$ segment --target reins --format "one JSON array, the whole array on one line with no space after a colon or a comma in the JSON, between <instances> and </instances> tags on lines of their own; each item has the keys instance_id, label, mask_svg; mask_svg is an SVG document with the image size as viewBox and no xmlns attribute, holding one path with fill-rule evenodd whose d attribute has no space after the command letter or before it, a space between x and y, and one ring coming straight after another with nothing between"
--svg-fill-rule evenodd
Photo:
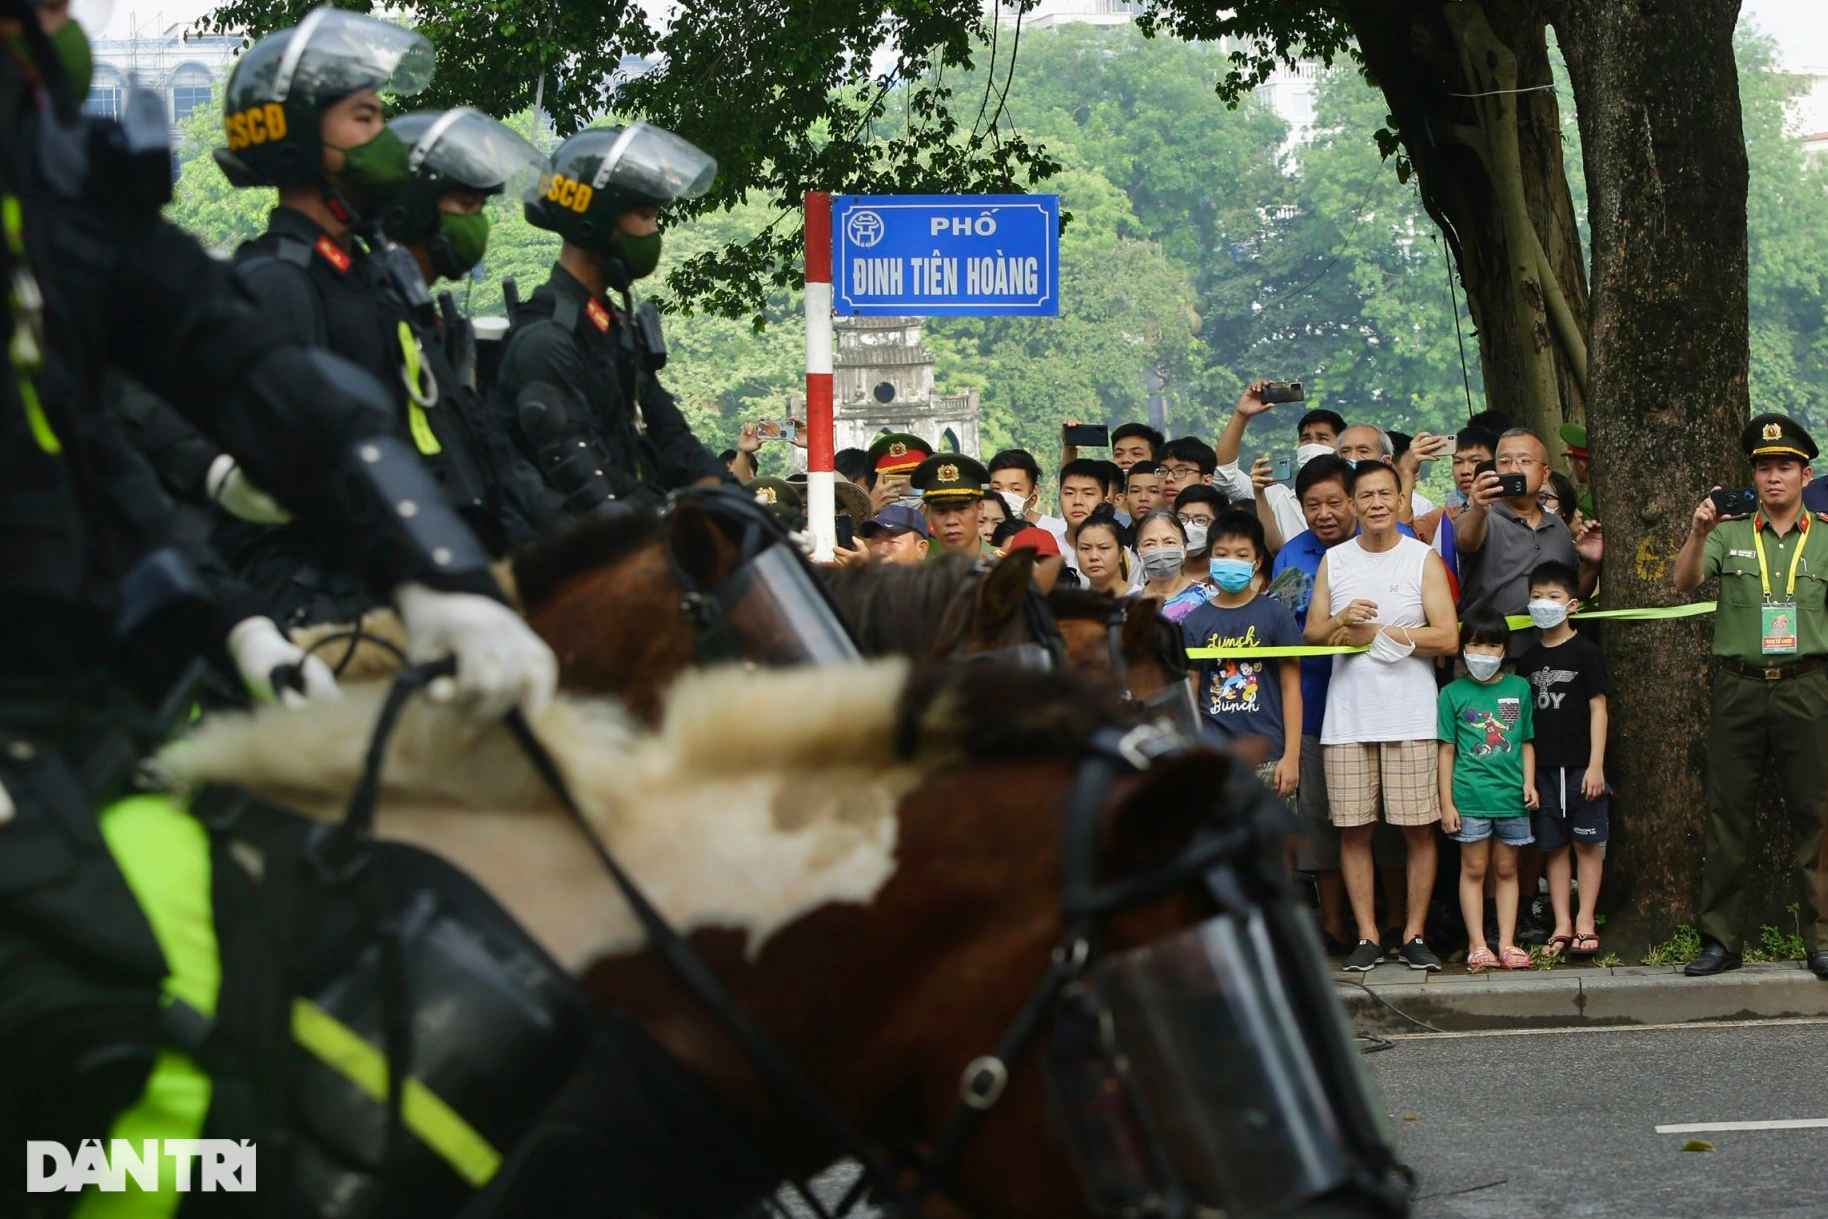
<instances>
[{"instance_id":1,"label":"reins","mask_svg":"<svg viewBox=\"0 0 1828 1219\"><path fill-rule=\"evenodd\" d=\"M863 1167L863 1175L833 1212L798 1177L782 1174L819 1219L848 1215L871 1188L894 1215L912 1219L932 1193L951 1194L953 1172L968 1142L1005 1091L1012 1065L1033 1047L1056 1001L1082 976L1095 951L1099 921L1112 914L1152 901L1196 881L1224 859L1252 848L1249 828L1204 835L1175 857L1143 874L1101 884L1097 875L1097 823L1118 776L1145 771L1159 759L1185 748L1185 739L1151 726L1101 728L1085 743L1063 814L1062 940L1052 953L1047 974L989 1053L972 1060L961 1075L958 1103L927 1156L890 1151L886 1156L837 1109L744 1011L729 990L679 932L673 928L609 850L567 784L556 762L517 708L506 716L506 727L581 834L678 982L734 1043L776 1095ZM454 658L408 668L399 675L382 705L345 818L311 843L312 862L330 879L348 880L366 863L365 843L371 840L387 743L409 698L437 678L455 673ZM399 1114L408 1047L403 1036L388 1036L388 1161L401 1135ZM386 1006L403 1012L403 995ZM911 1190L900 1183L910 1172L915 1178Z\"/></svg>"}]
</instances>

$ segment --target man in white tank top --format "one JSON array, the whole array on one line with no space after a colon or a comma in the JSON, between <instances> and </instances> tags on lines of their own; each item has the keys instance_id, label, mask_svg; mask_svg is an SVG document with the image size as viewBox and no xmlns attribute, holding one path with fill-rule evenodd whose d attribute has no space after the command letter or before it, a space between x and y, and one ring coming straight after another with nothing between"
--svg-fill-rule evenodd
<instances>
[{"instance_id":1,"label":"man in white tank top","mask_svg":"<svg viewBox=\"0 0 1828 1219\"><path fill-rule=\"evenodd\" d=\"M1429 658L1458 651L1456 613L1444 563L1430 547L1397 531L1401 491L1398 472L1386 464L1366 464L1355 470L1349 490L1360 525L1358 536L1327 551L1314 585L1304 637L1310 644L1367 647L1367 652L1336 655L1321 736L1332 822L1341 829L1341 867L1359 938L1343 967L1367 972L1384 956L1374 910L1372 837L1379 815L1402 830L1407 846L1407 904L1400 956L1412 969L1439 970L1440 963L1423 938L1425 916L1434 887L1437 855L1435 834L1440 818L1436 770L1437 694Z\"/></svg>"}]
</instances>

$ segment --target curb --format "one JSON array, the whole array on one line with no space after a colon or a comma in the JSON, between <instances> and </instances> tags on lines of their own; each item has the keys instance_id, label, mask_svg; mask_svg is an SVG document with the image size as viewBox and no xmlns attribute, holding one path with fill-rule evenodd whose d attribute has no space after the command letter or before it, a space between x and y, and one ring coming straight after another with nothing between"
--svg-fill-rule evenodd
<instances>
[{"instance_id":1,"label":"curb","mask_svg":"<svg viewBox=\"0 0 1828 1219\"><path fill-rule=\"evenodd\" d=\"M1380 1034L1422 1032L1417 1023L1445 1032L1542 1028L1569 1028L1667 1024L1735 1020L1828 1017L1828 985L1795 962L1746 964L1742 969L1707 978L1686 978L1678 967L1624 966L1611 969L1571 968L1510 974L1425 973L1381 966L1362 982L1351 975L1338 974L1340 997L1356 1029Z\"/></svg>"}]
</instances>

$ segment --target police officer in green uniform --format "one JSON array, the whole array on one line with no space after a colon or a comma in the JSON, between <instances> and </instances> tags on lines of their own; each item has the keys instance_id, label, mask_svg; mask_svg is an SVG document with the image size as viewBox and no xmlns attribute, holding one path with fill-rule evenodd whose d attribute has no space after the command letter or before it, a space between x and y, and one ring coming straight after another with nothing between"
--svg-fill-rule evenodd
<instances>
[{"instance_id":1,"label":"police officer in green uniform","mask_svg":"<svg viewBox=\"0 0 1828 1219\"><path fill-rule=\"evenodd\" d=\"M910 478L915 469L934 452L932 446L919 436L909 433L886 433L877 437L866 452L866 460L877 476L871 491L872 504L878 511L889 504L900 501L919 509L921 496L910 488Z\"/></svg>"},{"instance_id":2,"label":"police officer in green uniform","mask_svg":"<svg viewBox=\"0 0 1828 1219\"><path fill-rule=\"evenodd\" d=\"M801 489L785 479L771 476L764 476L749 480L743 487L754 496L755 500L791 530L802 530L805 526L804 503Z\"/></svg>"},{"instance_id":3,"label":"police officer in green uniform","mask_svg":"<svg viewBox=\"0 0 1828 1219\"><path fill-rule=\"evenodd\" d=\"M489 199L508 193L517 199L550 168L546 159L530 142L498 121L470 107L404 115L390 121L389 127L407 147L410 176L406 189L382 209L385 234L410 253L420 277L399 276L408 286L466 279L486 254L490 230ZM434 303L429 293L407 302L434 396L419 414L434 430L428 444L439 451L427 459L451 498L494 552L523 544L562 514L562 504L507 436L477 389L477 349L474 325L458 311L451 292L440 291Z\"/></svg>"},{"instance_id":4,"label":"police officer in green uniform","mask_svg":"<svg viewBox=\"0 0 1828 1219\"><path fill-rule=\"evenodd\" d=\"M1776 772L1790 818L1800 926L1811 970L1828 981L1828 923L1820 904L1821 852L1828 773L1828 520L1810 515L1800 501L1818 446L1797 422L1778 413L1753 417L1742 436L1742 446L1752 461L1756 511L1723 516L1710 494L1696 507L1690 533L1673 566L1675 586L1686 593L1716 575L1720 580L1714 639L1716 666L1707 749L1705 857L1698 925L1705 947L1685 973L1701 977L1740 967L1749 838L1763 774Z\"/></svg>"},{"instance_id":5,"label":"police officer in green uniform","mask_svg":"<svg viewBox=\"0 0 1828 1219\"><path fill-rule=\"evenodd\" d=\"M498 418L573 513L593 512L612 499L657 506L671 489L733 481L715 454L696 439L673 397L656 380L667 359L657 312L649 301L636 308L631 288L656 269L662 248L656 219L663 206L703 194L715 179L716 163L689 142L639 121L625 128L590 128L567 139L553 154L551 169L525 197L527 220L562 237L561 253L550 277L514 316L490 402Z\"/></svg>"},{"instance_id":6,"label":"police officer in green uniform","mask_svg":"<svg viewBox=\"0 0 1828 1219\"><path fill-rule=\"evenodd\" d=\"M146 1080L166 960L104 843L110 823L97 812L129 789L138 760L164 742L189 705L185 682L204 581L174 553L154 550L112 481L122 438L100 404L99 378L112 367L133 374L243 464L297 519L325 564L345 566L398 604L416 655L457 655L454 695L478 715L492 717L518 702L537 708L550 693L556 668L550 653L505 605L480 545L448 509L413 454L394 438L383 388L346 360L296 342L250 303L228 269L158 215L171 179L168 153L151 154L167 118L157 94L127 97L123 127L80 113L87 40L60 9L42 14L27 0L0 0L0 266L11 291L0 315L9 362L0 380L0 674L0 1047L0 1142L101 1136ZM33 1208L53 1215L80 1200L73 1194L41 1197Z\"/></svg>"},{"instance_id":7,"label":"police officer in green uniform","mask_svg":"<svg viewBox=\"0 0 1828 1219\"><path fill-rule=\"evenodd\" d=\"M929 550L929 557L944 553L962 553L984 558L995 551L979 536L979 522L983 493L989 477L986 467L974 459L957 453L940 453L927 458L917 466L910 478L910 486L921 495L923 507L935 545Z\"/></svg>"}]
</instances>

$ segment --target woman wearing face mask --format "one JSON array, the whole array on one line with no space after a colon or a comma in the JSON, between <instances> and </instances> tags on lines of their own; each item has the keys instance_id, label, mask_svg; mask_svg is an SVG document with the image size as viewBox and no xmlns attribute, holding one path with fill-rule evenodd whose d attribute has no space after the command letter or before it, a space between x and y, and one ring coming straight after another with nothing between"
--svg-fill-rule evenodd
<instances>
[{"instance_id":1,"label":"woman wearing face mask","mask_svg":"<svg viewBox=\"0 0 1828 1219\"><path fill-rule=\"evenodd\" d=\"M1141 594L1161 601L1161 616L1178 623L1210 598L1215 586L1208 581L1197 581L1185 573L1188 543L1187 528L1174 513L1157 511L1148 514L1137 524L1136 547L1145 582Z\"/></svg>"},{"instance_id":2,"label":"woman wearing face mask","mask_svg":"<svg viewBox=\"0 0 1828 1219\"><path fill-rule=\"evenodd\" d=\"M998 492L988 492L984 494L979 516L978 531L981 541L995 546L995 535L999 526L1020 518L1013 514L1007 498Z\"/></svg>"},{"instance_id":3,"label":"woman wearing face mask","mask_svg":"<svg viewBox=\"0 0 1828 1219\"><path fill-rule=\"evenodd\" d=\"M1132 591L1125 567L1124 549L1113 509L1102 504L1080 527L1076 550L1080 574L1090 590L1126 597Z\"/></svg>"}]
</instances>

